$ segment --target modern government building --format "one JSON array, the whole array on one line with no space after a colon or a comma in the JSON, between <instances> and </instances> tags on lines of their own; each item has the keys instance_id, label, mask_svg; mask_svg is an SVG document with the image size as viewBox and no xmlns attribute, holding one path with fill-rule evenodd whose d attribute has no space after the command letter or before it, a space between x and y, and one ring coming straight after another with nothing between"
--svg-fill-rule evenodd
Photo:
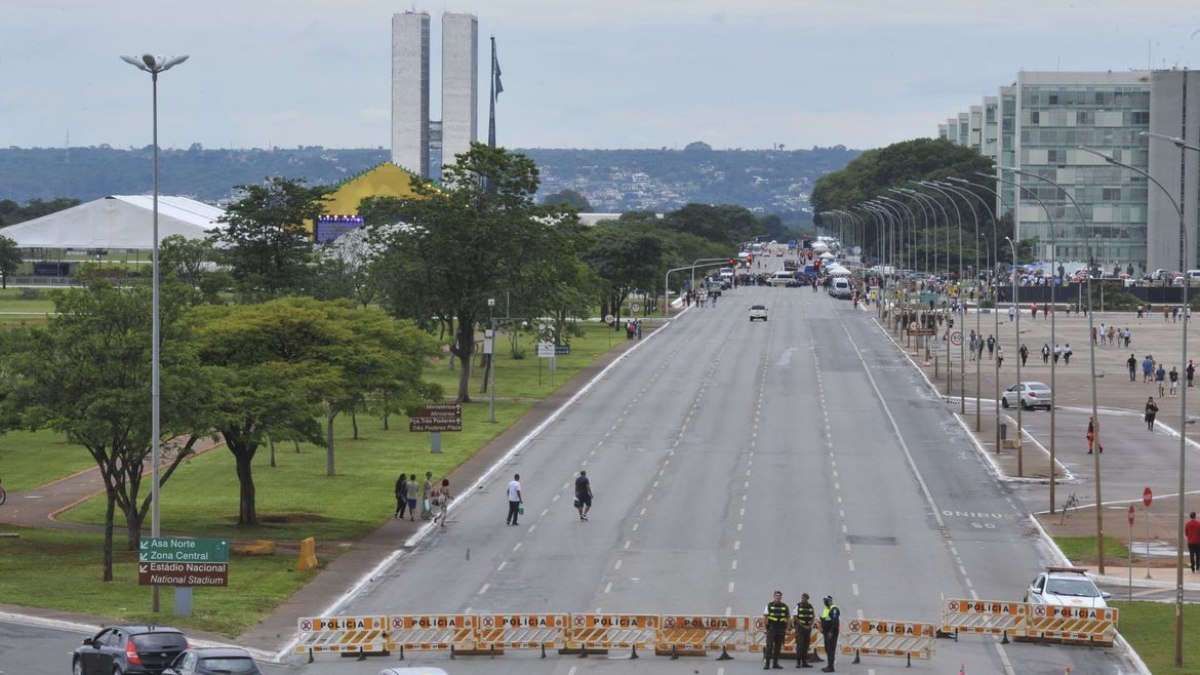
<instances>
[{"instance_id":1,"label":"modern government building","mask_svg":"<svg viewBox=\"0 0 1200 675\"><path fill-rule=\"evenodd\" d=\"M1158 269L1183 271L1197 267L1197 224L1200 211L1200 72L1174 69L1119 72L1019 72L1016 81L938 126L939 136L992 158L997 164L996 192L1002 197L996 212L1012 212L1019 239L1037 238L1040 261L1093 261L1105 271L1133 269L1135 274L1150 273ZM1095 150L1137 170L1110 163L1080 146ZM1171 199L1182 209L1184 234L1181 238L1179 213ZM1049 179L1063 188L1013 170ZM1079 209L1063 194L1064 190L1073 197Z\"/></svg>"}]
</instances>

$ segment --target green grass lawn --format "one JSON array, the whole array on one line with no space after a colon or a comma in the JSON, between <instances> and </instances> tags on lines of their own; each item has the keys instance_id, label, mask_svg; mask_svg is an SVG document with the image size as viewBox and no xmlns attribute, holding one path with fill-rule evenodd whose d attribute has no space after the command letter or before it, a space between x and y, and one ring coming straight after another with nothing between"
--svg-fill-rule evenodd
<instances>
[{"instance_id":1,"label":"green grass lawn","mask_svg":"<svg viewBox=\"0 0 1200 675\"><path fill-rule=\"evenodd\" d=\"M1067 558L1072 561L1093 560L1097 558L1096 538L1092 536L1072 536L1070 537L1056 537L1054 540ZM1123 563L1127 558L1128 550L1121 541L1111 536L1104 536L1106 561L1119 561Z\"/></svg>"},{"instance_id":2,"label":"green grass lawn","mask_svg":"<svg viewBox=\"0 0 1200 675\"><path fill-rule=\"evenodd\" d=\"M1119 609L1119 632L1134 648L1148 667L1150 672L1156 675L1177 674L1200 675L1200 640L1196 639L1200 625L1200 606L1184 604L1183 669L1174 668L1175 638L1175 607L1173 603L1110 601L1111 605Z\"/></svg>"},{"instance_id":3,"label":"green grass lawn","mask_svg":"<svg viewBox=\"0 0 1200 675\"><path fill-rule=\"evenodd\" d=\"M188 459L162 488L161 523L163 532L185 536L275 540L295 545L301 537L316 536L322 564L343 544L358 540L387 520L394 510L393 486L398 472L445 476L609 348L621 344L624 336L596 323L583 325L584 336L573 338L571 355L560 356L552 379L547 360L537 359L533 336L521 336L527 358L511 359L508 341L498 342L495 409L496 423L489 423L488 395L479 393L480 370L472 373L472 403L464 405L463 433L443 432L440 454L431 454L430 433L410 433L406 416L393 416L387 431L379 418L359 416L359 436L355 440L349 415L338 416L335 427L335 476L327 476L325 449L310 445L277 444L273 467L267 445L258 449L253 470L259 526L237 527L239 488L232 455L222 447ZM0 539L0 598L7 603L86 613L124 621L164 620L150 613L149 588L137 586L136 554L128 551L122 517L118 516L114 541L115 553L114 582L102 583L102 534L4 527L21 537ZM229 586L221 589L194 589L194 617L170 619L172 625L236 636L309 581L316 572L294 573L295 555L282 553L267 557L233 557L230 563ZM85 448L67 445L55 434L41 432L0 435L0 476L9 490L27 490L94 465ZM65 521L101 526L106 502L102 495L86 501L60 516ZM442 383L449 397L456 391L460 371L442 364L430 367L426 378ZM167 588L161 604L169 614L173 601ZM451 485L455 493L469 486Z\"/></svg>"}]
</instances>

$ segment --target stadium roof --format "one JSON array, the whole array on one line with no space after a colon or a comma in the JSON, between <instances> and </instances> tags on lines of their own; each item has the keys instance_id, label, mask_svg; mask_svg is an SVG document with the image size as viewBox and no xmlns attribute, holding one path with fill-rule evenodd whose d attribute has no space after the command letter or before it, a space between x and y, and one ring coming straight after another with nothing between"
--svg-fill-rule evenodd
<instances>
[{"instance_id":1,"label":"stadium roof","mask_svg":"<svg viewBox=\"0 0 1200 675\"><path fill-rule=\"evenodd\" d=\"M149 250L153 248L153 201L150 195L110 196L1 229L0 234L14 240L18 248L95 249L128 249ZM222 209L185 197L159 196L159 240L177 234L189 239L201 239L210 230L225 226L217 220L225 213Z\"/></svg>"}]
</instances>

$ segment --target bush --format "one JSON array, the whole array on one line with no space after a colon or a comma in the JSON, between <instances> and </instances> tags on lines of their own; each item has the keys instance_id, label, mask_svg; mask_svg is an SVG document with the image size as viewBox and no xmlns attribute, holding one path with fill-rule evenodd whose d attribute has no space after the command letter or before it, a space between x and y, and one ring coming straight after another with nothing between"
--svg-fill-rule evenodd
<instances>
[{"instance_id":1,"label":"bush","mask_svg":"<svg viewBox=\"0 0 1200 675\"><path fill-rule=\"evenodd\" d=\"M35 288L21 288L19 292L18 298L22 300L42 300L45 296L43 290Z\"/></svg>"}]
</instances>

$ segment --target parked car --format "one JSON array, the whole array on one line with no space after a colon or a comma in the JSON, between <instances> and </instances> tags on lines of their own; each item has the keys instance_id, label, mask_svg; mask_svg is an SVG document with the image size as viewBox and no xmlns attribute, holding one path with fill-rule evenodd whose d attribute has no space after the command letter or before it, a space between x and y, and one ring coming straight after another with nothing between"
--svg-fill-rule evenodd
<instances>
[{"instance_id":1,"label":"parked car","mask_svg":"<svg viewBox=\"0 0 1200 675\"><path fill-rule=\"evenodd\" d=\"M81 645L74 650L72 656L72 675L159 674L181 653L188 648L188 641L182 632L172 627L149 625L121 625L106 627L94 636L83 640Z\"/></svg>"},{"instance_id":2,"label":"parked car","mask_svg":"<svg viewBox=\"0 0 1200 675\"><path fill-rule=\"evenodd\" d=\"M1043 407L1049 410L1053 404L1052 392L1049 386L1040 382L1027 381L1015 384L1004 391L1001 398L1002 407L1006 408L1019 404L1024 409L1030 409L1038 407Z\"/></svg>"},{"instance_id":3,"label":"parked car","mask_svg":"<svg viewBox=\"0 0 1200 675\"><path fill-rule=\"evenodd\" d=\"M1111 594L1102 592L1088 576L1085 569L1070 567L1048 567L1046 571L1038 575L1026 590L1025 602L1029 603L1073 607L1108 608L1106 600Z\"/></svg>"},{"instance_id":4,"label":"parked car","mask_svg":"<svg viewBox=\"0 0 1200 675\"><path fill-rule=\"evenodd\" d=\"M188 649L179 654L171 665L163 671L163 675L263 675L250 653L244 649L235 647L222 647L220 648L196 648Z\"/></svg>"},{"instance_id":5,"label":"parked car","mask_svg":"<svg viewBox=\"0 0 1200 675\"><path fill-rule=\"evenodd\" d=\"M767 308L763 305L752 305L749 311L749 319L751 322L758 320L767 321L768 319Z\"/></svg>"}]
</instances>

